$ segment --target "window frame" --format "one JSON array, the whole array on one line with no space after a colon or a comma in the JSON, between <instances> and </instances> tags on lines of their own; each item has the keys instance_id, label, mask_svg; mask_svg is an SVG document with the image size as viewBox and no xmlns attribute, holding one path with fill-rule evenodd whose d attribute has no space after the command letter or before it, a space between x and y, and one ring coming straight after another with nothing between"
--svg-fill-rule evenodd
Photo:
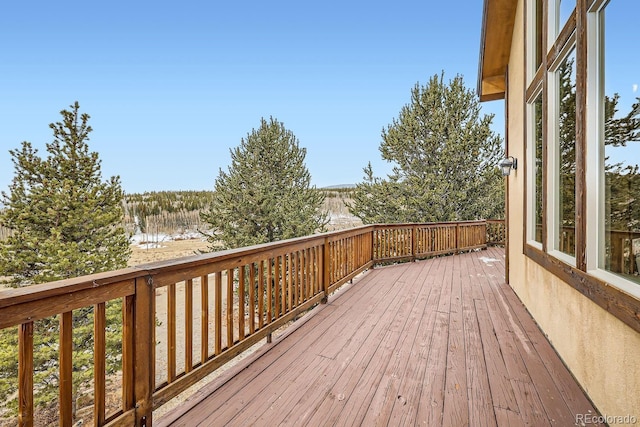
<instances>
[{"instance_id":1,"label":"window frame","mask_svg":"<svg viewBox=\"0 0 640 427\"><path fill-rule=\"evenodd\" d=\"M548 111L546 119L547 123L547 158L542 160L547 160L548 175L547 186L547 206L546 217L542 220L547 222L547 239L546 246L549 250L549 254L576 268L576 249L573 255L560 251L561 226L560 209L561 211L560 170L561 158L559 134L559 104L560 100L559 69L563 62L573 54L575 58L574 62L576 77L576 92L577 90L577 54L575 32L558 51L558 55L548 67ZM574 242L577 242L577 222L574 214ZM574 142L577 162L577 137ZM574 191L574 203L577 211L577 204L575 202L577 187ZM576 166L575 177L576 185L578 179ZM554 124L551 127L550 122Z\"/></svg>"},{"instance_id":2,"label":"window frame","mask_svg":"<svg viewBox=\"0 0 640 427\"><path fill-rule=\"evenodd\" d=\"M544 232L541 241L536 240L537 217L536 212L537 207L536 168L536 118L535 112L536 108L535 104L540 97L543 107L544 105L542 85L539 85L532 94L530 99L527 99L527 107L526 140L528 143L526 149L526 156L528 163L526 180L527 184L526 199L526 210L527 214L526 227L526 243L542 251L544 242ZM542 186L540 189L542 193L542 222L541 226L544 228L545 213L544 205L545 183L544 174L543 172ZM545 165L544 146L544 131L542 130L543 147L542 160L544 169ZM542 121L544 130L544 118L543 110L541 110Z\"/></svg>"},{"instance_id":3,"label":"window frame","mask_svg":"<svg viewBox=\"0 0 640 427\"><path fill-rule=\"evenodd\" d=\"M587 147L587 165L594 169L597 173L586 174L587 187L593 190L589 192L587 199L587 210L592 214L587 217L587 228L592 233L587 233L586 258L586 273L611 284L635 297L640 299L640 285L605 269L605 211L603 202L605 198L605 181L604 164L606 155L604 142L604 106L603 101L605 94L605 32L606 28L604 12L610 0L593 1L587 13L587 57L590 73L587 79L587 133L586 137Z\"/></svg>"}]
</instances>

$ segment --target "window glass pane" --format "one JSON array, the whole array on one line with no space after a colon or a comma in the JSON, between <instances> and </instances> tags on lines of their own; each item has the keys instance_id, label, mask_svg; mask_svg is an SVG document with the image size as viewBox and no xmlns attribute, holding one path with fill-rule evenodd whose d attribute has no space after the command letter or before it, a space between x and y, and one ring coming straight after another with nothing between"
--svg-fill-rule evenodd
<instances>
[{"instance_id":1,"label":"window glass pane","mask_svg":"<svg viewBox=\"0 0 640 427\"><path fill-rule=\"evenodd\" d=\"M534 187L535 197L534 201L535 205L535 225L534 240L538 242L542 243L542 204L543 196L542 192L543 167L543 161L542 118L542 94L539 94L534 103L534 109L533 116L535 152L535 163L534 168L535 172L535 189Z\"/></svg>"},{"instance_id":2,"label":"window glass pane","mask_svg":"<svg viewBox=\"0 0 640 427\"><path fill-rule=\"evenodd\" d=\"M556 73L558 87L557 110L557 132L558 166L557 174L558 178L558 223L556 249L573 256L575 255L575 146L576 134L575 130L576 108L576 75L575 50L573 50L562 63Z\"/></svg>"},{"instance_id":3,"label":"window glass pane","mask_svg":"<svg viewBox=\"0 0 640 427\"><path fill-rule=\"evenodd\" d=\"M564 26L568 20L576 6L576 0L560 0L558 8L558 32L561 31Z\"/></svg>"},{"instance_id":4,"label":"window glass pane","mask_svg":"<svg viewBox=\"0 0 640 427\"><path fill-rule=\"evenodd\" d=\"M535 38L534 36L535 44L535 69L538 69L542 63L543 48L542 46L543 34L542 21L543 11L543 7L542 0L536 0L535 7Z\"/></svg>"},{"instance_id":5,"label":"window glass pane","mask_svg":"<svg viewBox=\"0 0 640 427\"><path fill-rule=\"evenodd\" d=\"M637 55L633 53L637 50L637 39L629 36L629 30L636 27L640 4L637 0L618 0L609 3L604 12L604 83L604 185L604 252L601 267L639 283L640 253L640 111L638 86L640 82L640 62Z\"/></svg>"}]
</instances>

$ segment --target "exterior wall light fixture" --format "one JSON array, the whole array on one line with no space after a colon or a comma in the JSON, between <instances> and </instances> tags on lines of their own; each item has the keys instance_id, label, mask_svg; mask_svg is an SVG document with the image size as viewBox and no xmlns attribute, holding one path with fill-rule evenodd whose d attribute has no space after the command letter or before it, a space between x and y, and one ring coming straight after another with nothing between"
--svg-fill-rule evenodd
<instances>
[{"instance_id":1,"label":"exterior wall light fixture","mask_svg":"<svg viewBox=\"0 0 640 427\"><path fill-rule=\"evenodd\" d=\"M509 176L511 171L511 169L516 170L517 170L517 159L512 156L508 156L508 157L504 159L499 163L499 167L501 168L503 177L504 176Z\"/></svg>"}]
</instances>

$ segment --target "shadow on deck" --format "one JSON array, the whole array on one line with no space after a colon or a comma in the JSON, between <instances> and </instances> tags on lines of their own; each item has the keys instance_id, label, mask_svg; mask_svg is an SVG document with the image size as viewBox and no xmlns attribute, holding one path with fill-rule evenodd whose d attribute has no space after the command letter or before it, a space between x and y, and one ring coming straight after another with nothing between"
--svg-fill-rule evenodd
<instances>
[{"instance_id":1,"label":"shadow on deck","mask_svg":"<svg viewBox=\"0 0 640 427\"><path fill-rule=\"evenodd\" d=\"M399 425L456 426L575 425L583 414L598 414L509 286L504 283L504 249L490 248L486 250L378 268L368 271L296 323L285 334L215 380L155 423L163 426L228 425Z\"/></svg>"}]
</instances>

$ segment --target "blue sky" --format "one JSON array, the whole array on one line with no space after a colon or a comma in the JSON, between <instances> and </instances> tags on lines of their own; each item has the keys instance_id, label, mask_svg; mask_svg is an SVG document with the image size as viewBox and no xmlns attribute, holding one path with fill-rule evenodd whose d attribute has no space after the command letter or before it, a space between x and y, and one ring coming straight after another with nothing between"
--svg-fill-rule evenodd
<instances>
[{"instance_id":1,"label":"blue sky","mask_svg":"<svg viewBox=\"0 0 640 427\"><path fill-rule=\"evenodd\" d=\"M126 192L212 189L220 168L226 169L230 161L229 150L258 125L261 117L274 116L297 136L307 150L306 164L317 187L362 181L362 169L370 160L377 175L387 174L391 168L379 155L381 129L392 121L409 99L412 86L444 71L446 79L462 73L467 86L475 90L477 78L482 2L431 2L427 1L363 2L327 1L310 3L297 1L250 2L160 1L60 2L26 1L4 3L0 23L0 189L6 190L14 174L8 151L27 139L43 154L52 137L48 124L60 120L59 112L78 100L82 111L91 115L92 134L90 148L101 156L103 178L119 174ZM494 130L503 131L503 101L482 104L484 113L496 113Z\"/></svg>"}]
</instances>

